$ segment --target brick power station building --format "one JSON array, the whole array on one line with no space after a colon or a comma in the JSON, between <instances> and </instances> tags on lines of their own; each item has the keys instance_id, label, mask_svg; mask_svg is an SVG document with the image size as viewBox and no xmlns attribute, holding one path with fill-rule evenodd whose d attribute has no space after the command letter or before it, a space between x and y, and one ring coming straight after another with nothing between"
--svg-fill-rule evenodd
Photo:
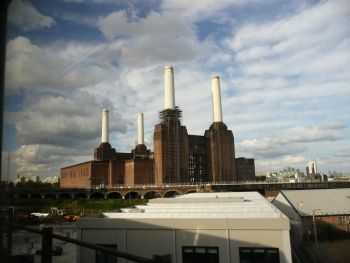
<instances>
[{"instance_id":1,"label":"brick power station building","mask_svg":"<svg viewBox=\"0 0 350 263\"><path fill-rule=\"evenodd\" d=\"M235 158L234 137L232 131L227 128L223 121L221 103L219 76L212 77L213 115L213 122L203 135L189 135L185 126L181 124L182 111L175 104L174 74L173 67L165 67L165 98L164 109L159 113L161 122L154 127L154 154L144 145L144 136L143 113L138 113L138 143L131 153L119 153L109 144L108 110L102 110L102 133L101 144L94 150L94 160L66 167L61 169L61 188L104 187L110 187L114 185L123 185L132 186L138 184L154 184L159 185L173 183L238 181L255 179L254 159Z\"/></svg>"}]
</instances>

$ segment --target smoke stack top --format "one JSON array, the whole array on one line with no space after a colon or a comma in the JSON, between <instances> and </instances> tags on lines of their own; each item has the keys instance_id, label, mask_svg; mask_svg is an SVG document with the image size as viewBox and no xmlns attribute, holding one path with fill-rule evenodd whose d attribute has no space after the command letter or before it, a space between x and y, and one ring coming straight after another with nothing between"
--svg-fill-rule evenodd
<instances>
[{"instance_id":1,"label":"smoke stack top","mask_svg":"<svg viewBox=\"0 0 350 263\"><path fill-rule=\"evenodd\" d=\"M211 80L212 90L212 94L213 112L213 122L223 122L222 112L221 101L220 82L219 76L213 76Z\"/></svg>"},{"instance_id":2,"label":"smoke stack top","mask_svg":"<svg viewBox=\"0 0 350 263\"><path fill-rule=\"evenodd\" d=\"M109 119L108 114L109 114L107 109L103 109L102 114L102 131L101 142L104 143L108 143L109 141Z\"/></svg>"},{"instance_id":3,"label":"smoke stack top","mask_svg":"<svg viewBox=\"0 0 350 263\"><path fill-rule=\"evenodd\" d=\"M164 68L165 80L165 95L164 108L167 109L175 109L175 101L174 82L174 70L172 66L167 66Z\"/></svg>"},{"instance_id":4,"label":"smoke stack top","mask_svg":"<svg viewBox=\"0 0 350 263\"><path fill-rule=\"evenodd\" d=\"M144 126L143 113L138 113L138 144L144 144Z\"/></svg>"}]
</instances>

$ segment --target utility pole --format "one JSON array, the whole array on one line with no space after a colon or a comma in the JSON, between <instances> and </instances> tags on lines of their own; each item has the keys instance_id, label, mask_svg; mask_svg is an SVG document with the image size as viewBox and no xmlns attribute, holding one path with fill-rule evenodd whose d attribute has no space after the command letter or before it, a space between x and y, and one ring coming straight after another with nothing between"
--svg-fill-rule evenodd
<instances>
[{"instance_id":1,"label":"utility pole","mask_svg":"<svg viewBox=\"0 0 350 263\"><path fill-rule=\"evenodd\" d=\"M4 101L5 79L5 70L6 54L6 50L7 28L7 17L8 7L9 5L12 0L4 0L0 1L0 116L1 114L0 121L0 130L1 134L0 139L0 149L2 153L2 141L3 123ZM2 166L2 158L0 158L0 169ZM0 183L2 180L1 175L1 171L0 174Z\"/></svg>"}]
</instances>

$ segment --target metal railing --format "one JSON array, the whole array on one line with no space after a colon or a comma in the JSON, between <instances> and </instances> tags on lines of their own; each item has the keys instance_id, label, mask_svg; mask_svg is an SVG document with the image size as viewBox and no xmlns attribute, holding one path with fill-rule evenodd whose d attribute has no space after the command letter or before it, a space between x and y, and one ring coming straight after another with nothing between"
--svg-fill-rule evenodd
<instances>
[{"instance_id":1,"label":"metal railing","mask_svg":"<svg viewBox=\"0 0 350 263\"><path fill-rule=\"evenodd\" d=\"M113 256L117 258L122 258L131 261L139 263L171 263L171 256L169 255L162 256L154 255L152 259L147 258L140 256L135 255L128 253L115 250L102 246L60 235L53 233L53 227L44 227L40 229L36 229L31 227L27 227L19 224L11 223L13 220L13 210L9 209L7 221L2 219L0 224L1 228L0 235L1 244L0 257L6 261L4 262L12 262L12 247L13 243L12 236L14 229L20 229L25 230L29 232L38 234L42 236L41 241L41 251L40 251L42 263L52 263L53 239L60 240L86 248L101 252L107 255ZM3 244L3 226L6 226L6 249L4 249Z\"/></svg>"},{"instance_id":2,"label":"metal railing","mask_svg":"<svg viewBox=\"0 0 350 263\"><path fill-rule=\"evenodd\" d=\"M188 187L199 187L217 185L253 185L262 184L264 185L269 184L273 185L288 184L294 184L317 183L323 183L327 184L331 183L350 182L349 180L326 181L322 181L318 179L309 179L298 182L280 181L233 181L211 182L197 182L175 183L168 183L159 185L151 184L139 184L131 185L119 184L107 186L105 188L101 188L97 186L96 187L78 188L63 188L59 190L63 191L80 189L84 189L88 191L92 190L105 189L154 189L165 188Z\"/></svg>"}]
</instances>

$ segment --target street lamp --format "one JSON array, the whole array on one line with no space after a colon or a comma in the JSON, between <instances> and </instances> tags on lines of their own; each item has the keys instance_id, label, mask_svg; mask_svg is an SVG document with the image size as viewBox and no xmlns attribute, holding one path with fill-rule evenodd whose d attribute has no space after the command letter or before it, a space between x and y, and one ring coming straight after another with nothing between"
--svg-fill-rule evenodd
<instances>
[{"instance_id":1,"label":"street lamp","mask_svg":"<svg viewBox=\"0 0 350 263\"><path fill-rule=\"evenodd\" d=\"M313 227L314 233L315 243L317 251L318 251L318 244L317 233L315 221L315 215L322 215L322 211L319 209L314 209L316 210L312 210L313 222Z\"/></svg>"},{"instance_id":2,"label":"street lamp","mask_svg":"<svg viewBox=\"0 0 350 263\"><path fill-rule=\"evenodd\" d=\"M299 208L299 206L303 206L303 201L301 200L297 202L297 212L299 216L300 220L300 227L299 225L300 231L300 237L301 241L303 241L303 237L302 224L302 216L301 218L302 213L300 213Z\"/></svg>"}]
</instances>

